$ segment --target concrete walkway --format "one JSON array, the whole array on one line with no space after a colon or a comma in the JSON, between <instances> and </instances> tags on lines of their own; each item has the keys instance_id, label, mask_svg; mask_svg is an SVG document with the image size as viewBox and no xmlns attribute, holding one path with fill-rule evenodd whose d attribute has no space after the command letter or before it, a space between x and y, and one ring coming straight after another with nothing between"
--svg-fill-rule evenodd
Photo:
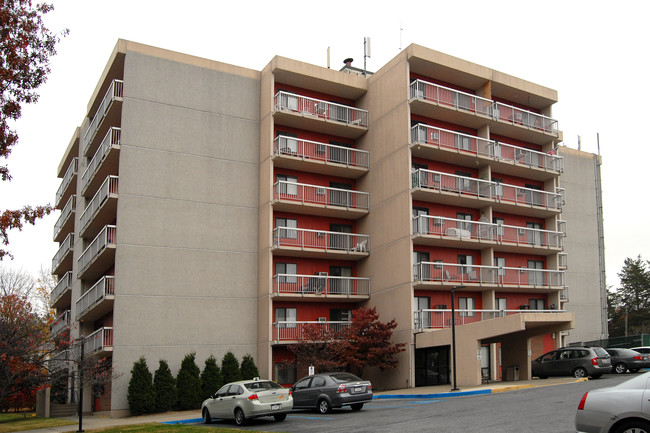
<instances>
[{"instance_id":1,"label":"concrete walkway","mask_svg":"<svg viewBox=\"0 0 650 433\"><path fill-rule=\"evenodd\" d=\"M457 397L472 395L482 395L494 393L512 391L522 389L558 385L587 380L562 377L542 380L538 379L512 382L494 382L474 387L463 387L458 391L451 391L451 385L444 385L375 392L374 399L438 398ZM189 423L202 422L199 409L190 411L170 412L159 414L120 418L113 418L89 414L85 414L83 418L83 430L99 429L123 425L149 423ZM72 425L26 431L32 433L65 432L74 432L78 430L78 417L65 417L76 424Z\"/></svg>"}]
</instances>

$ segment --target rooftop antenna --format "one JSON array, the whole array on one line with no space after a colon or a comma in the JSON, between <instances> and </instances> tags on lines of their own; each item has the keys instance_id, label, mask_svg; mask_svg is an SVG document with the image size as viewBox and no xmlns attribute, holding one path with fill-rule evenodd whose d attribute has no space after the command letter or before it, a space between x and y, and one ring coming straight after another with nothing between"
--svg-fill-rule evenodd
<instances>
[{"instance_id":1,"label":"rooftop antenna","mask_svg":"<svg viewBox=\"0 0 650 433\"><path fill-rule=\"evenodd\" d=\"M402 33L403 29L401 25L401 21L400 20L399 29L399 51L403 50L402 49Z\"/></svg>"},{"instance_id":2,"label":"rooftop antenna","mask_svg":"<svg viewBox=\"0 0 650 433\"><path fill-rule=\"evenodd\" d=\"M330 48L328 45L327 50L327 68L330 69Z\"/></svg>"},{"instance_id":3,"label":"rooftop antenna","mask_svg":"<svg viewBox=\"0 0 650 433\"><path fill-rule=\"evenodd\" d=\"M597 131L597 145L598 155L600 155L600 147L599 134Z\"/></svg>"},{"instance_id":4,"label":"rooftop antenna","mask_svg":"<svg viewBox=\"0 0 650 433\"><path fill-rule=\"evenodd\" d=\"M578 136L578 149L580 152L581 148L581 138L579 134Z\"/></svg>"},{"instance_id":5,"label":"rooftop antenna","mask_svg":"<svg viewBox=\"0 0 650 433\"><path fill-rule=\"evenodd\" d=\"M367 57L371 57L370 38L371 37L364 37L364 66L363 75L366 76L366 59Z\"/></svg>"}]
</instances>

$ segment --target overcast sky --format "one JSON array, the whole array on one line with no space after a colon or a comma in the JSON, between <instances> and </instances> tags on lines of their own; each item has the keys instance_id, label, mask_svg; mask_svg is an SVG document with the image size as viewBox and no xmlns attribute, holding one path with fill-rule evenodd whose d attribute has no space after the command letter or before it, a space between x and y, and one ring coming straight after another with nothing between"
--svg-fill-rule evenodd
<instances>
[{"instance_id":1,"label":"overcast sky","mask_svg":"<svg viewBox=\"0 0 650 433\"><path fill-rule=\"evenodd\" d=\"M644 173L650 172L650 140L641 127L646 124L650 99L648 57L650 1L486 1L438 0L401 2L335 1L185 1L176 3L144 0L53 0L55 8L45 19L52 32L70 28L70 35L60 43L48 82L40 90L41 98L37 104L25 107L16 127L21 137L8 162L14 181L0 183L0 210L53 202L61 180L56 178L56 169L75 129L83 120L90 97L118 38L130 40L258 70L262 69L275 54L327 67L327 50L330 46L332 68L338 69L346 56L355 58L354 66L363 66L363 37L371 37L371 58L367 59L368 70L377 70L412 42L558 90L559 101L552 109L568 147L577 148L580 134L583 151L597 153L596 134L600 135L608 285L618 286L617 274L626 257L650 258L648 186ZM1 266L22 268L35 274L41 266L48 268L58 247L51 239L59 211L30 227L10 234L10 249L16 259L2 261Z\"/></svg>"}]
</instances>

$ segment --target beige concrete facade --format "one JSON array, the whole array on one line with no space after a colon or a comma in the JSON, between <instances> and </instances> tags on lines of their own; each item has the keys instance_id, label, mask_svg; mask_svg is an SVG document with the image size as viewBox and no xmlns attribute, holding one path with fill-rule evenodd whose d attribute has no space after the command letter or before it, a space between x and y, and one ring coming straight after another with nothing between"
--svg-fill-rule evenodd
<instances>
[{"instance_id":1,"label":"beige concrete facade","mask_svg":"<svg viewBox=\"0 0 650 433\"><path fill-rule=\"evenodd\" d=\"M578 326L566 307L564 275L559 258L562 246L527 242L510 244L497 237L464 236L414 232L413 207L426 205L432 212L473 212L472 224L492 224L497 215L510 215L513 221L534 220L537 228L518 226L519 237L560 232L564 213L562 207L506 201L497 192L500 176L518 184L511 191L555 200L556 188L565 187L567 202L574 196L562 170L530 161L558 161L552 154L563 136L557 128L520 123L521 117L550 123L557 92L551 89L417 45L409 46L373 75L365 76L316 66L277 56L260 72L121 40L113 52L88 105L88 112L73 136L57 169L63 178L76 157L79 162L72 188L61 195L60 210L70 195L76 195L72 253L58 252L52 266L61 281L70 276L70 283L59 288L53 303L59 313L69 310L74 335L98 342L88 353L109 356L118 375L102 400L85 402L85 409L121 415L128 410L126 395L131 365L143 355L153 372L159 359L166 359L175 374L185 354L195 352L199 367L212 354L219 360L229 349L239 357L252 353L262 375L285 383L304 373L287 348L301 339L299 330L311 322L329 327L344 326L352 309L376 306L382 321L397 320L393 341L407 344L396 369L386 372L364 371L379 390L423 386L420 359L435 350L447 358L452 342L448 319L437 327L416 317L438 317L444 311L413 309L422 297L444 305L454 287L463 286L463 300L473 296L477 311L456 314L484 319L456 326L457 374L460 386L480 385L488 356L491 378L499 377L502 366L520 365L522 379L530 378L530 361L542 336L554 334L554 345L562 344L562 331ZM471 130L471 146L485 142L492 154L414 140L413 127L443 128L457 142ZM454 182L484 182L492 192L469 195L415 184L415 179L434 179L469 170L474 175ZM540 276L520 263L537 260L554 283L506 282L497 275L497 258L505 255L520 265L512 275ZM423 96L444 87L456 102L473 94L493 104L484 114ZM555 311L499 312L502 298L525 299L528 295ZM468 268L458 268L466 282L430 276L438 269L457 269L456 254L475 257ZM594 242L593 233L569 226L568 240ZM511 147L528 158L526 163L501 157ZM416 262L413 254L427 249L432 261ZM588 273L594 264L586 257L578 272ZM427 92L413 93L416 80ZM600 296L585 285L585 296ZM63 249L65 232L55 236ZM435 261L436 253L454 261ZM436 169L415 169L416 162ZM585 304L585 315L597 305ZM448 369L447 360L435 368ZM516 144L502 146L508 137Z\"/></svg>"}]
</instances>

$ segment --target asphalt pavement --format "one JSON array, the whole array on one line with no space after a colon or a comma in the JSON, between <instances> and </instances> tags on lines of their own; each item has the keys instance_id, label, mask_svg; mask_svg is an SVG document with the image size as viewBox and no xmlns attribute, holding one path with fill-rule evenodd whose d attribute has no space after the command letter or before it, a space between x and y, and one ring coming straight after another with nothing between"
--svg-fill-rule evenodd
<instances>
[{"instance_id":1,"label":"asphalt pavement","mask_svg":"<svg viewBox=\"0 0 650 433\"><path fill-rule=\"evenodd\" d=\"M374 392L374 399L385 399L450 398L463 396L482 395L531 388L551 386L587 380L588 379L577 379L570 377L559 377L546 379L536 379L521 381L501 381L488 383L473 387L461 387L456 391L452 391L449 385L443 385ZM117 418L112 418L107 416L90 414L84 414L82 421L83 430L101 429L123 425L150 423L161 423L180 424L202 422L199 409L190 411L174 411L158 414ZM62 418L76 423L71 425L26 431L36 433L61 432L76 432L78 428L78 416Z\"/></svg>"}]
</instances>

